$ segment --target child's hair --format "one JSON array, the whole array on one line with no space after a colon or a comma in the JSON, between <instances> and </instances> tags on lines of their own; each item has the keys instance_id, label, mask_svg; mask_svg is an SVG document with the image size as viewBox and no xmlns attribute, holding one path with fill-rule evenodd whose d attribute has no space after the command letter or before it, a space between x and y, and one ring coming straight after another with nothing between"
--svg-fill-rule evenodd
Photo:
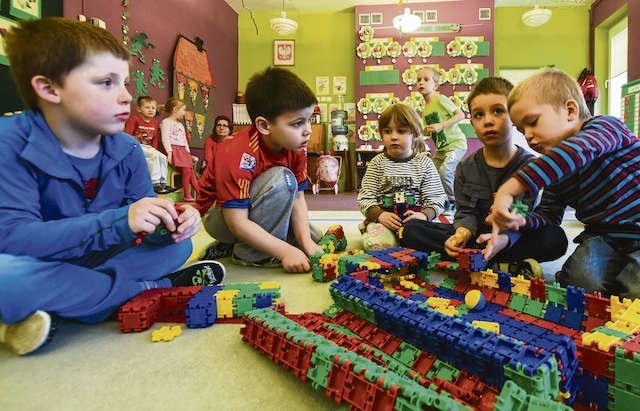
<instances>
[{"instance_id":1,"label":"child's hair","mask_svg":"<svg viewBox=\"0 0 640 411\"><path fill-rule=\"evenodd\" d=\"M514 87L512 83L505 79L500 77L486 77L476 84L467 97L466 101L470 110L471 108L471 104L474 98L480 95L493 94L503 95L508 98L510 93Z\"/></svg>"},{"instance_id":2,"label":"child's hair","mask_svg":"<svg viewBox=\"0 0 640 411\"><path fill-rule=\"evenodd\" d=\"M176 97L170 97L167 101L164 106L164 111L170 115L172 114L175 108L182 106L186 106L186 105L183 101Z\"/></svg>"},{"instance_id":3,"label":"child's hair","mask_svg":"<svg viewBox=\"0 0 640 411\"><path fill-rule=\"evenodd\" d=\"M426 145L422 138L422 125L421 118L413 108L408 105L402 103L398 103L389 106L382 112L378 120L378 129L381 131L389 125L393 121L398 127L408 127L413 135L412 148L414 154L426 151Z\"/></svg>"},{"instance_id":4,"label":"child's hair","mask_svg":"<svg viewBox=\"0 0 640 411\"><path fill-rule=\"evenodd\" d=\"M58 84L63 84L64 77L72 70L83 63L89 53L108 52L123 60L128 61L130 56L129 52L113 34L106 30L95 26L87 22L80 22L58 17L49 17L37 20L25 20L19 21L17 26L11 29L5 37L6 52L10 61L10 69L24 103L30 109L38 110L38 97L31 85L31 81L34 76L41 75Z\"/></svg>"},{"instance_id":5,"label":"child's hair","mask_svg":"<svg viewBox=\"0 0 640 411\"><path fill-rule=\"evenodd\" d=\"M439 84L441 76L441 72L433 67L431 66L421 66L416 72L416 73L422 70L426 70L431 72L432 74L433 79L436 86Z\"/></svg>"},{"instance_id":6,"label":"child's hair","mask_svg":"<svg viewBox=\"0 0 640 411\"><path fill-rule=\"evenodd\" d=\"M157 103L155 99L153 97L144 95L146 96L141 96L137 98L136 103L138 107L139 107L148 102L155 102Z\"/></svg>"},{"instance_id":7,"label":"child's hair","mask_svg":"<svg viewBox=\"0 0 640 411\"><path fill-rule=\"evenodd\" d=\"M578 103L579 117L582 121L591 118L591 114L576 80L561 70L553 68L544 68L518 83L509 96L508 103L509 109L526 94L534 95L536 103L543 104L549 104L558 108L563 106L568 100L573 99Z\"/></svg>"},{"instance_id":8,"label":"child's hair","mask_svg":"<svg viewBox=\"0 0 640 411\"><path fill-rule=\"evenodd\" d=\"M245 98L247 110L253 123L258 116L262 116L271 121L283 113L290 111L297 111L311 106L317 104L317 98L309 87L297 75L286 69L270 67L263 71L255 74L250 79L246 87Z\"/></svg>"}]
</instances>

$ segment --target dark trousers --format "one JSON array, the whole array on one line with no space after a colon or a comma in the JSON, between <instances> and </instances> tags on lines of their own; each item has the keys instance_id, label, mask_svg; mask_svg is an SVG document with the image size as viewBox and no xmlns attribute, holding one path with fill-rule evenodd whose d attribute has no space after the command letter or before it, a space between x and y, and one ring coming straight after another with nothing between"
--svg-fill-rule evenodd
<instances>
[{"instance_id":1,"label":"dark trousers","mask_svg":"<svg viewBox=\"0 0 640 411\"><path fill-rule=\"evenodd\" d=\"M540 262L551 261L563 256L567 250L568 242L564 229L557 225L548 225L538 230L523 231L521 236L515 244L499 252L490 262L510 262L521 261L527 258L532 258ZM455 231L454 225L420 220L411 220L404 225L399 242L401 246L428 252L434 251L440 253L443 259L448 258L443 244ZM483 248L485 244L476 244L476 238L471 238L465 248Z\"/></svg>"}]
</instances>

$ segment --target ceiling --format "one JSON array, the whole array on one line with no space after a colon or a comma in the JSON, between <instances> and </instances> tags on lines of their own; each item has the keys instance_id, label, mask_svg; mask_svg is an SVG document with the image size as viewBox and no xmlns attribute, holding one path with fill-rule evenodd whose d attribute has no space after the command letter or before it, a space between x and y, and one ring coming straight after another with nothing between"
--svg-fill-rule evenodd
<instances>
[{"instance_id":1,"label":"ceiling","mask_svg":"<svg viewBox=\"0 0 640 411\"><path fill-rule=\"evenodd\" d=\"M284 10L293 13L334 12L352 8L357 5L393 4L398 2L394 0L224 0L238 13L247 12L272 12L277 13L282 10L284 1ZM495 0L495 7L532 7L536 4L547 7L588 6L596 0ZM463 0L403 0L403 5L410 7L410 3L442 2L443 1L465 1Z\"/></svg>"}]
</instances>

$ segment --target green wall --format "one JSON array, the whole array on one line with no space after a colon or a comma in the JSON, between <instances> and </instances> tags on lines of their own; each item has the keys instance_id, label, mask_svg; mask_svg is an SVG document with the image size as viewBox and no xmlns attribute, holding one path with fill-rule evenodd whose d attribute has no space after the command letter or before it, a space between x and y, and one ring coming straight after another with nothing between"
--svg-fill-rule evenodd
<instances>
[{"instance_id":1,"label":"green wall","mask_svg":"<svg viewBox=\"0 0 640 411\"><path fill-rule=\"evenodd\" d=\"M494 32L495 44L495 69L497 74L500 68L534 68L552 65L565 71L577 79L582 69L588 66L589 52L589 13L587 7L552 7L553 14L550 20L544 25L537 28L525 27L521 21L521 15L531 8L495 7L495 28Z\"/></svg>"},{"instance_id":2,"label":"green wall","mask_svg":"<svg viewBox=\"0 0 640 411\"><path fill-rule=\"evenodd\" d=\"M253 13L258 29L258 36L248 13L239 13L238 20L239 51L238 56L238 90L244 90L247 82L252 74L263 69L272 64L273 39L295 39L295 66L284 66L299 75L315 92L315 76L329 76L331 85L333 76L347 76L347 93L344 102L354 102L355 33L354 16L353 10L347 12L307 14L288 13L288 17L298 22L299 26L297 32L289 36L279 36L270 29L269 20L277 15L270 13Z\"/></svg>"}]
</instances>

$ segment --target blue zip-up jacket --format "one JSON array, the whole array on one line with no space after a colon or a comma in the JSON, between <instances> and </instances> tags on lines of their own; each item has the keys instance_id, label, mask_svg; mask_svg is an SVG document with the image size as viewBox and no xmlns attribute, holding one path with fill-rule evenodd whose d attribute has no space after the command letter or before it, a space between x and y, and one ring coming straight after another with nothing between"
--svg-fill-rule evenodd
<instances>
[{"instance_id":1,"label":"blue zip-up jacket","mask_svg":"<svg viewBox=\"0 0 640 411\"><path fill-rule=\"evenodd\" d=\"M128 209L130 204L144 197L155 197L144 155L137 141L125 133L102 137L103 158L97 194L91 202L86 200L84 190L80 177L41 114L33 111L27 111L22 114L0 118L0 225L0 253L29 256L50 261L78 259L90 253L104 251L115 245L130 244L136 236L131 230L128 223Z\"/></svg>"}]
</instances>

